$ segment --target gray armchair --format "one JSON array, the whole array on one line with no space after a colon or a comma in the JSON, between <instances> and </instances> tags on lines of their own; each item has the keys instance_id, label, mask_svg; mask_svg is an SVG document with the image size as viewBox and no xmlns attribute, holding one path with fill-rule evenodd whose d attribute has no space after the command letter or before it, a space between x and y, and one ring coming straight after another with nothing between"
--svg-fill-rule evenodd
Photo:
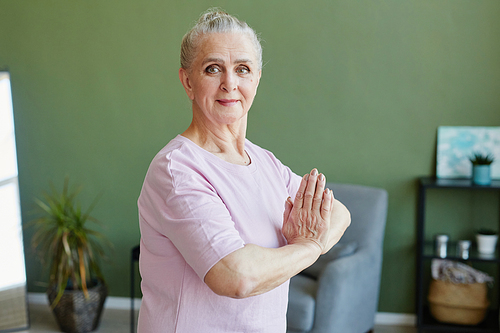
<instances>
[{"instance_id":1,"label":"gray armchair","mask_svg":"<svg viewBox=\"0 0 500 333\"><path fill-rule=\"evenodd\" d=\"M381 272L383 240L387 214L388 196L386 190L364 186L330 183L326 185L333 190L335 197L345 205L351 213L351 224L339 243L309 268L291 279L287 317L288 332L315 333L364 333L373 329L375 316L377 310Z\"/></svg>"}]
</instances>

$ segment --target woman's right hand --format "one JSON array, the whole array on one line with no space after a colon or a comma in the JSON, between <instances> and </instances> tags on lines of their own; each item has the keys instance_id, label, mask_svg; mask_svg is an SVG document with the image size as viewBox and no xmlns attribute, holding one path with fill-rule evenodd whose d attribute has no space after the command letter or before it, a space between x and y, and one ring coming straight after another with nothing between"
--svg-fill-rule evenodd
<instances>
[{"instance_id":1,"label":"woman's right hand","mask_svg":"<svg viewBox=\"0 0 500 333\"><path fill-rule=\"evenodd\" d=\"M330 233L334 198L331 190L325 189L326 179L323 174L318 174L318 170L314 169L310 173L305 175L302 180L293 203L288 199L285 205L284 219L282 231L289 244L305 243L316 244L319 248L322 254L328 252L333 245Z\"/></svg>"}]
</instances>

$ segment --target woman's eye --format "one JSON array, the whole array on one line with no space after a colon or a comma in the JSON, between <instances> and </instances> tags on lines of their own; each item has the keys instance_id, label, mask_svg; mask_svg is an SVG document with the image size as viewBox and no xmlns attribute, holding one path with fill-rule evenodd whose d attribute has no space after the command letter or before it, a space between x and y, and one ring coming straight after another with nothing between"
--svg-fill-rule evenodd
<instances>
[{"instance_id":1,"label":"woman's eye","mask_svg":"<svg viewBox=\"0 0 500 333\"><path fill-rule=\"evenodd\" d=\"M246 67L238 67L237 72L239 74L247 74L251 71Z\"/></svg>"},{"instance_id":2,"label":"woman's eye","mask_svg":"<svg viewBox=\"0 0 500 333\"><path fill-rule=\"evenodd\" d=\"M218 71L220 71L218 67L211 65L206 68L206 72L210 74L215 74L220 72Z\"/></svg>"}]
</instances>

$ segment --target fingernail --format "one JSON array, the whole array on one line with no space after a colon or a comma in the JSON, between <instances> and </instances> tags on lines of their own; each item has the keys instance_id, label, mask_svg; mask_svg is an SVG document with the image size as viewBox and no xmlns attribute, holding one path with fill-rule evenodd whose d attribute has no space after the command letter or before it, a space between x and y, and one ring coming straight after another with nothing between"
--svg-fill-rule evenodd
<instances>
[{"instance_id":1,"label":"fingernail","mask_svg":"<svg viewBox=\"0 0 500 333\"><path fill-rule=\"evenodd\" d=\"M307 181L309 177L309 174L306 174L305 177L306 182Z\"/></svg>"},{"instance_id":2,"label":"fingernail","mask_svg":"<svg viewBox=\"0 0 500 333\"><path fill-rule=\"evenodd\" d=\"M320 180L323 181L325 180L325 176L322 174L320 174Z\"/></svg>"},{"instance_id":3,"label":"fingernail","mask_svg":"<svg viewBox=\"0 0 500 333\"><path fill-rule=\"evenodd\" d=\"M315 176L319 173L318 172L316 168L312 170L311 175Z\"/></svg>"}]
</instances>

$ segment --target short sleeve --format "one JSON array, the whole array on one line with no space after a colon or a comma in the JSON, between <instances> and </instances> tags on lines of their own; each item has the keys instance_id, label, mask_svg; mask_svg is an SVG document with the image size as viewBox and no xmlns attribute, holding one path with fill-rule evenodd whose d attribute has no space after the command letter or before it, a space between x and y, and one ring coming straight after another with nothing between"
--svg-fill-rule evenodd
<instances>
[{"instance_id":1,"label":"short sleeve","mask_svg":"<svg viewBox=\"0 0 500 333\"><path fill-rule=\"evenodd\" d=\"M177 152L174 151L153 161L146 177L140 199L141 213L156 230L170 240L188 263L202 280L208 271L221 259L232 252L243 247L244 243L235 227L228 209L206 178L195 169L189 168L188 164L176 161L171 155Z\"/></svg>"}]
</instances>

